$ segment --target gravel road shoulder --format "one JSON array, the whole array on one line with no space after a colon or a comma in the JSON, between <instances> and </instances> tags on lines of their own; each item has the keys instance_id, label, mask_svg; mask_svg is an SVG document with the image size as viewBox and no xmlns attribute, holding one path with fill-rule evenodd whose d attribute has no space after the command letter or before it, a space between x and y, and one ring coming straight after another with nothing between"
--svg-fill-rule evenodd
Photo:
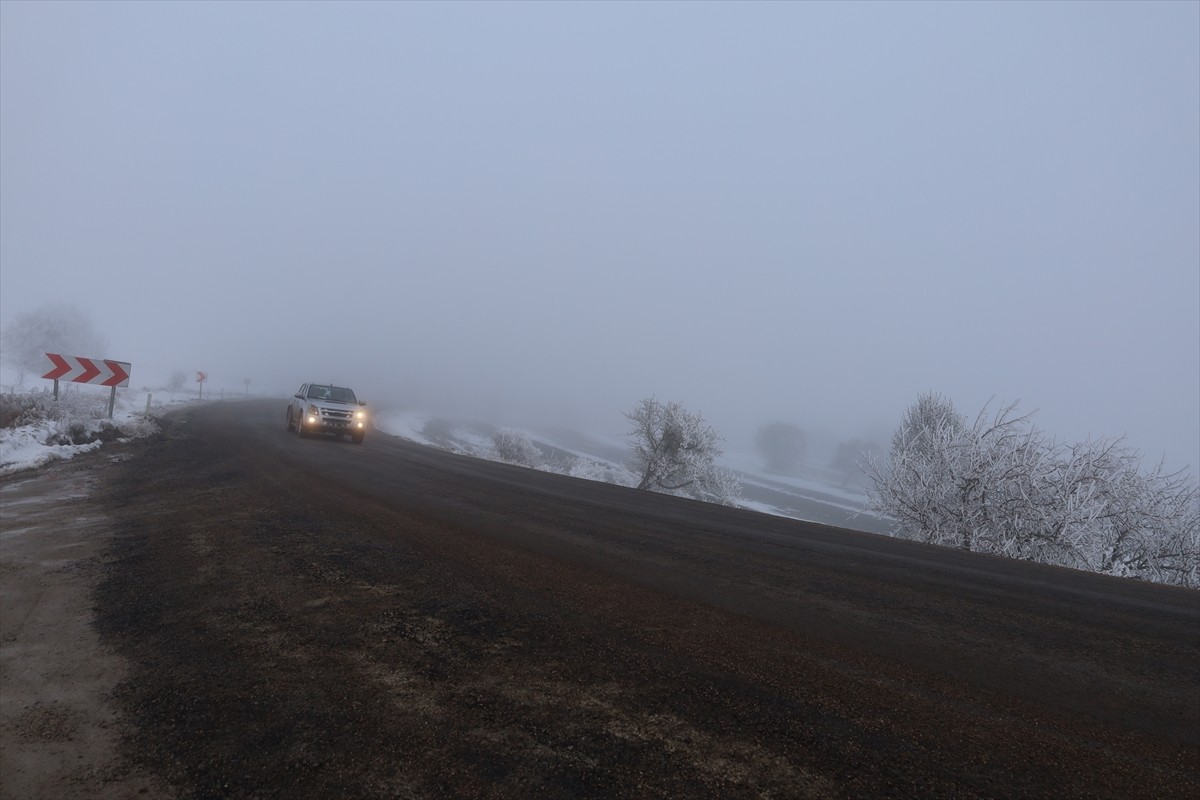
<instances>
[{"instance_id":1,"label":"gravel road shoulder","mask_svg":"<svg viewBox=\"0 0 1200 800\"><path fill-rule=\"evenodd\" d=\"M0 740L0 798L109 799L133 797L171 798L174 794L151 774L130 765L119 749L124 721L110 695L127 673L127 663L102 643L94 627L92 593L102 572L101 559L111 537L107 521L90 496L97 482L98 470L111 466L112 449L0 480Z\"/></svg>"}]
</instances>

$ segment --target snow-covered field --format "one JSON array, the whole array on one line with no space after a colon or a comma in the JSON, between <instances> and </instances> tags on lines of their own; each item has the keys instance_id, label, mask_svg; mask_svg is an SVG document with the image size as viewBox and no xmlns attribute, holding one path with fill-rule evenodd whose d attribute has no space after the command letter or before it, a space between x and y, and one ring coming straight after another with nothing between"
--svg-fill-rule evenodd
<instances>
[{"instance_id":1,"label":"snow-covered field","mask_svg":"<svg viewBox=\"0 0 1200 800\"><path fill-rule=\"evenodd\" d=\"M53 401L48 381L29 381L18 387L13 375L0 370L0 476L33 469L55 459L64 459L102 447L104 443L151 434L157 430L153 418L180 404L199 401L194 391L173 392L149 388L167 381L143 380L140 388L118 389L112 421L107 418L108 388L61 384L59 401ZM743 494L738 506L771 514L880 533L891 532L889 522L865 511L866 493L855 487L840 487L816 478L763 474L756 469L753 455L730 453L721 465L736 472L742 480ZM637 479L626 466L630 442L618 433L603 437L565 430L508 430L534 446L533 468L629 486ZM374 421L375 431L461 454L499 460L492 435L498 430L487 422L451 420L425 411L380 411Z\"/></svg>"}]
</instances>

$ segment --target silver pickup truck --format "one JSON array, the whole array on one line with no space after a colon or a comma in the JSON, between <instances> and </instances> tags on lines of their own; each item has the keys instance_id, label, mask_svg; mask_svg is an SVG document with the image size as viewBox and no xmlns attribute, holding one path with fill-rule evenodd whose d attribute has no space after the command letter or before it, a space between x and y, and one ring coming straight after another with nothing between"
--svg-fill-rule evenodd
<instances>
[{"instance_id":1,"label":"silver pickup truck","mask_svg":"<svg viewBox=\"0 0 1200 800\"><path fill-rule=\"evenodd\" d=\"M352 389L325 384L305 383L293 397L288 407L286 427L288 431L295 431L302 437L315 433L335 434L339 437L349 435L354 443L359 444L363 442L367 425L367 415L364 401L358 400Z\"/></svg>"}]
</instances>

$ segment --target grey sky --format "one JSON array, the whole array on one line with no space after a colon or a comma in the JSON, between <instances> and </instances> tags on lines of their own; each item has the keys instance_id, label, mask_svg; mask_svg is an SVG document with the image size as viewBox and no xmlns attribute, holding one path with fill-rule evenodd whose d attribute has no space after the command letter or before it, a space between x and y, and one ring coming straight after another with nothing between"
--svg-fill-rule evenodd
<instances>
[{"instance_id":1,"label":"grey sky","mask_svg":"<svg viewBox=\"0 0 1200 800\"><path fill-rule=\"evenodd\" d=\"M971 416L987 399L1020 400L1042 427L1064 439L1127 433L1131 444L1176 466L1200 464L1200 3L642 4L4 3L0 11L0 317L58 300L89 307L117 357L147 372L206 369L216 385L289 391L308 378L351 383L376 404L483 409L513 421L547 414L620 430L619 412L651 392L701 411L733 440L776 418L846 436L885 435L920 391L940 390Z\"/></svg>"}]
</instances>

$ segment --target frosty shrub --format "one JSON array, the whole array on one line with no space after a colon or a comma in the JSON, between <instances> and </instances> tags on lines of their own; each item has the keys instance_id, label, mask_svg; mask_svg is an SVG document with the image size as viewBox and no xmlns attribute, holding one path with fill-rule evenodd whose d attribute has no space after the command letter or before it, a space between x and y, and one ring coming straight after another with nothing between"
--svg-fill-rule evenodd
<instances>
[{"instance_id":1,"label":"frosty shrub","mask_svg":"<svg viewBox=\"0 0 1200 800\"><path fill-rule=\"evenodd\" d=\"M50 391L0 394L0 428L30 428L28 435L47 445L78 445L148 435L156 431L158 427L154 423L141 417L115 422L107 418L108 398L96 394L79 392L65 386L60 390L60 399L56 401Z\"/></svg>"},{"instance_id":2,"label":"frosty shrub","mask_svg":"<svg viewBox=\"0 0 1200 800\"><path fill-rule=\"evenodd\" d=\"M49 390L0 395L0 404L5 422L4 427L16 427L37 424L48 420L57 423L63 428L100 419L107 416L108 397L74 391L68 386L62 386L59 400L55 400Z\"/></svg>"},{"instance_id":3,"label":"frosty shrub","mask_svg":"<svg viewBox=\"0 0 1200 800\"><path fill-rule=\"evenodd\" d=\"M0 429L18 427L24 424L28 424L27 420L31 419L39 407L36 401L29 393L19 393L9 392L0 394Z\"/></svg>"},{"instance_id":4,"label":"frosty shrub","mask_svg":"<svg viewBox=\"0 0 1200 800\"><path fill-rule=\"evenodd\" d=\"M633 411L624 414L634 427L628 434L632 439L633 453L629 465L639 479L635 488L687 495L697 499L734 506L740 498L742 489L740 481L734 473L717 466L716 459L722 452L718 444L721 436L698 414L690 413L677 402L663 403L652 397L641 400Z\"/></svg>"},{"instance_id":5,"label":"frosty shrub","mask_svg":"<svg viewBox=\"0 0 1200 800\"><path fill-rule=\"evenodd\" d=\"M1181 473L1166 474L1160 466L1144 472L1140 455L1118 439L1091 440L1070 446L1058 443L1033 426L1029 415L1017 416L1015 403L1002 407L990 417L985 406L972 425L943 397L925 394L906 413L894 435L889 455L871 459L864 469L871 481L869 506L901 522L901 535L942 545L1112 574L1189 586L1200 586L1200 497L1194 480Z\"/></svg>"},{"instance_id":6,"label":"frosty shrub","mask_svg":"<svg viewBox=\"0 0 1200 800\"><path fill-rule=\"evenodd\" d=\"M621 486L632 487L636 485L637 479L628 469L584 458L576 458L570 465L565 474L578 478L608 483Z\"/></svg>"},{"instance_id":7,"label":"frosty shrub","mask_svg":"<svg viewBox=\"0 0 1200 800\"><path fill-rule=\"evenodd\" d=\"M513 464L534 468L542 468L545 457L525 432L511 429L499 429L493 433L493 449L498 460Z\"/></svg>"}]
</instances>

